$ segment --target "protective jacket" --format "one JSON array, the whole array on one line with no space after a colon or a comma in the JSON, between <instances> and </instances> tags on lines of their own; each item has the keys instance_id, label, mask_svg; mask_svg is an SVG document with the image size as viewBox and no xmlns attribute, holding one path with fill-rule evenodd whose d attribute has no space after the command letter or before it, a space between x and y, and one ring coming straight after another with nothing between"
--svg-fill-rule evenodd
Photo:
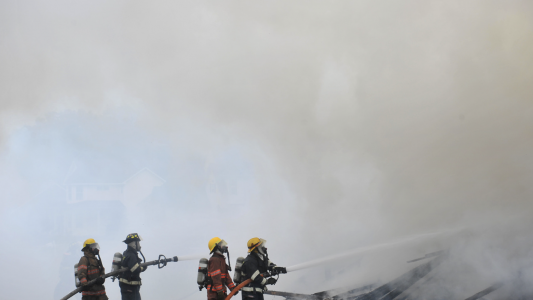
<instances>
[{"instance_id":1,"label":"protective jacket","mask_svg":"<svg viewBox=\"0 0 533 300\"><path fill-rule=\"evenodd\" d=\"M243 281L249 279L253 281L242 289L243 293L243 299L250 295L250 293L256 294L258 293L262 294L265 289L265 285L268 280L259 274L268 272L267 271L269 267L276 265L267 259L269 258L254 251L248 255L245 259L241 268L243 277Z\"/></svg>"},{"instance_id":2,"label":"protective jacket","mask_svg":"<svg viewBox=\"0 0 533 300\"><path fill-rule=\"evenodd\" d=\"M84 249L84 256L80 258L78 265L78 278L83 286L87 285L88 281L90 281L96 278L105 274L105 270L100 261L96 257L89 249ZM82 300L107 300L105 288L103 284L94 284L82 292Z\"/></svg>"},{"instance_id":3,"label":"protective jacket","mask_svg":"<svg viewBox=\"0 0 533 300\"><path fill-rule=\"evenodd\" d=\"M209 260L208 265L208 277L211 279L207 286L207 290L208 300L217 300L217 293L221 291L226 295L226 287L232 290L235 286L228 271L228 267L226 263L225 258L221 253L215 252Z\"/></svg>"},{"instance_id":4,"label":"protective jacket","mask_svg":"<svg viewBox=\"0 0 533 300\"><path fill-rule=\"evenodd\" d=\"M141 285L140 273L146 269L140 266L142 260L138 256L137 251L131 247L127 246L129 247L123 252L122 268L128 268L128 270L120 274L119 275L119 282L129 285L135 285L133 286Z\"/></svg>"}]
</instances>

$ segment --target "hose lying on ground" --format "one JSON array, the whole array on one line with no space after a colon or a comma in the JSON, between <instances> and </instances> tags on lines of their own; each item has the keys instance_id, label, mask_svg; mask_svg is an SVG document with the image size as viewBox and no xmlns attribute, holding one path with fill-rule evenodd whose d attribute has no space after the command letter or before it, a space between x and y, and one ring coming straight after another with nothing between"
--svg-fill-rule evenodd
<instances>
[{"instance_id":1,"label":"hose lying on ground","mask_svg":"<svg viewBox=\"0 0 533 300\"><path fill-rule=\"evenodd\" d=\"M172 258L167 258L151 261L144 263L142 263L138 266L143 267L153 265L160 265L165 266L167 262L177 262L179 257L175 256ZM100 277L106 278L118 275L118 274L129 270L129 268L123 268L116 271L115 271L108 273ZM59 300L65 300L70 298L76 294L82 291L83 286L81 286L71 292L64 297ZM87 282L87 285L91 285L95 283L97 279L94 279Z\"/></svg>"}]
</instances>

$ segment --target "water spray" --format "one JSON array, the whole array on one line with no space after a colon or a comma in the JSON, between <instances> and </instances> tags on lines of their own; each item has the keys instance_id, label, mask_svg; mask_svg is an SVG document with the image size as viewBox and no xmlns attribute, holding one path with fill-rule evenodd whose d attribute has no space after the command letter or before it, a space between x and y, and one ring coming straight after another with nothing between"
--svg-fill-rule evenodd
<instances>
[{"instance_id":1,"label":"water spray","mask_svg":"<svg viewBox=\"0 0 533 300\"><path fill-rule=\"evenodd\" d=\"M349 252L347 252L330 256L291 266L287 268L287 272L291 272L321 265L327 263L332 262L353 256L380 249L389 247L419 239L434 236L441 234L441 232L437 233L432 233L422 234L405 238L403 239L387 243L383 243L375 245L364 247L358 248Z\"/></svg>"}]
</instances>

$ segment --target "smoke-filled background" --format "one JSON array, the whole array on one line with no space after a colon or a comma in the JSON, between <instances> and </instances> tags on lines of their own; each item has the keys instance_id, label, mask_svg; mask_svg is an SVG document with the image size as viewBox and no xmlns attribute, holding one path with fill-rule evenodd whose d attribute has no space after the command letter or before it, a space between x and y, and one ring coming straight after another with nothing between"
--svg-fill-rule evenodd
<instances>
[{"instance_id":1,"label":"smoke-filled background","mask_svg":"<svg viewBox=\"0 0 533 300\"><path fill-rule=\"evenodd\" d=\"M450 261L433 274L434 281L417 291L419 299L463 299L499 281L507 285L485 299L510 299L532 294L525 282L531 282L533 166L533 3L526 1L171 1L4 0L0 2L0 169L2 198L0 208L2 273L0 280L2 299L59 299L74 288L73 265L80 259L82 242L89 237L98 240L105 268L109 272L113 253L126 250L122 240L133 231L143 236L143 253L149 261L161 254L175 256L208 253L207 242L216 235L228 241L233 265L237 257L246 255L246 240L256 236L267 239L270 258L279 265L290 266L344 252L358 252L348 258L284 274L272 289L309 294L329 289L387 282L416 265L405 262L433 251L450 249ZM162 270L151 267L143 275L142 295L148 299L206 299L195 284L197 261L172 263ZM106 288L109 299L120 299L118 284L107 279Z\"/></svg>"}]
</instances>

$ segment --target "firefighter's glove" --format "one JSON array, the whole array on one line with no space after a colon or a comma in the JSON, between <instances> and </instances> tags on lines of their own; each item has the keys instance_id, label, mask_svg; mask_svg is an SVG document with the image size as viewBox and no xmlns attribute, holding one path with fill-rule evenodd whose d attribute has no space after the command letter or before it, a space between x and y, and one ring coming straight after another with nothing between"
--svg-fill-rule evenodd
<instances>
[{"instance_id":1,"label":"firefighter's glove","mask_svg":"<svg viewBox=\"0 0 533 300\"><path fill-rule=\"evenodd\" d=\"M267 279L266 285L272 285L276 284L277 280L277 279L271 277Z\"/></svg>"},{"instance_id":2,"label":"firefighter's glove","mask_svg":"<svg viewBox=\"0 0 533 300\"><path fill-rule=\"evenodd\" d=\"M92 285L93 284L86 284L81 286L81 291L89 291Z\"/></svg>"},{"instance_id":3,"label":"firefighter's glove","mask_svg":"<svg viewBox=\"0 0 533 300\"><path fill-rule=\"evenodd\" d=\"M105 278L101 277L97 277L96 282L95 280L95 284L100 285L101 285L105 282Z\"/></svg>"},{"instance_id":4,"label":"firefighter's glove","mask_svg":"<svg viewBox=\"0 0 533 300\"><path fill-rule=\"evenodd\" d=\"M217 292L217 300L224 300L226 298L226 294L222 291L218 291L220 292Z\"/></svg>"},{"instance_id":5,"label":"firefighter's glove","mask_svg":"<svg viewBox=\"0 0 533 300\"><path fill-rule=\"evenodd\" d=\"M143 272L147 270L148 266L143 266L145 267L141 267L141 272Z\"/></svg>"},{"instance_id":6,"label":"firefighter's glove","mask_svg":"<svg viewBox=\"0 0 533 300\"><path fill-rule=\"evenodd\" d=\"M287 272L287 271L285 267L281 267L275 266L272 268L272 273L277 274L286 274Z\"/></svg>"}]
</instances>

